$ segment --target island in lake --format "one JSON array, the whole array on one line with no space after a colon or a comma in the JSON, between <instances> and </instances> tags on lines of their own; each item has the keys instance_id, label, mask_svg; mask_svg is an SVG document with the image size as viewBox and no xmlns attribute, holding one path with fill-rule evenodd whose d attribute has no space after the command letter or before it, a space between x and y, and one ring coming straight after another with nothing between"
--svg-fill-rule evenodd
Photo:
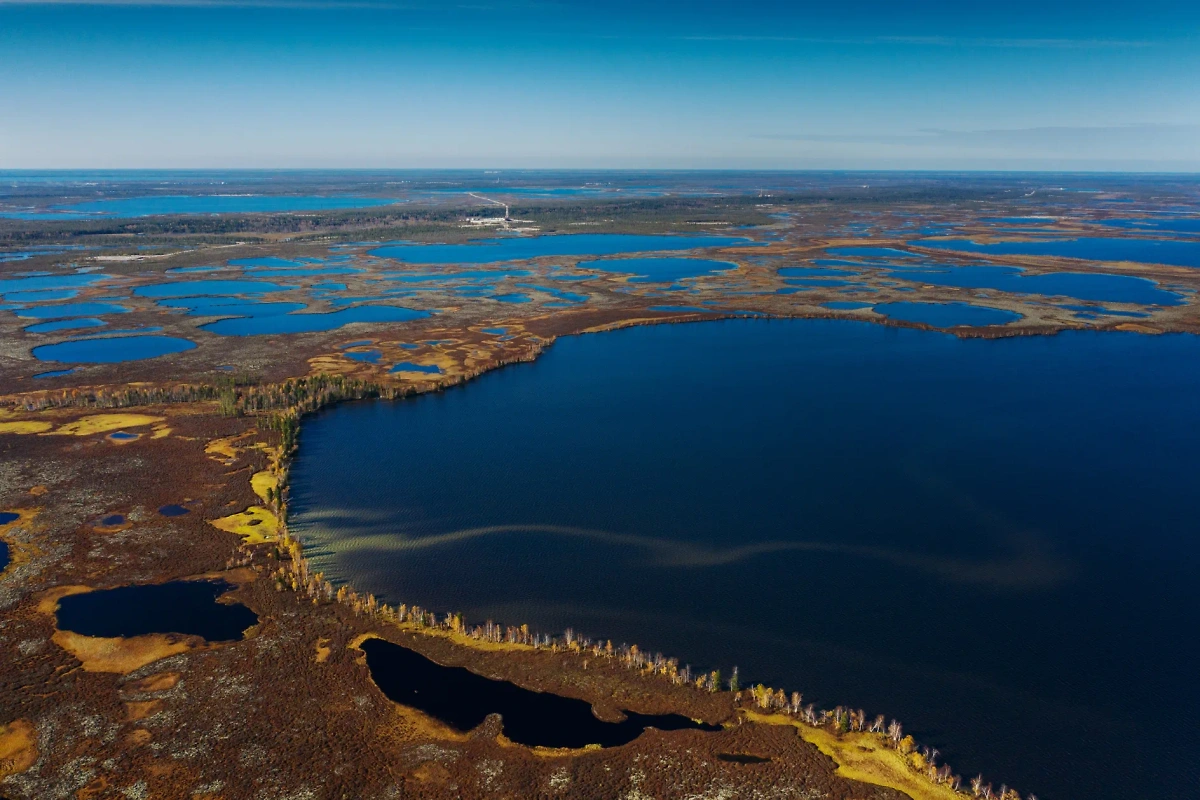
<instances>
[{"instance_id":1,"label":"island in lake","mask_svg":"<svg viewBox=\"0 0 1200 800\"><path fill-rule=\"evenodd\" d=\"M536 797L1117 798L1177 796L1196 781L1199 649L1187 635L1200 611L1191 516L1200 386L1200 183L1186 177L1046 176L709 173L528 173L507 182L456 173L224 175L221 194L190 186L168 196L137 177L64 176L6 186L0 203L0 797Z\"/></svg>"}]
</instances>

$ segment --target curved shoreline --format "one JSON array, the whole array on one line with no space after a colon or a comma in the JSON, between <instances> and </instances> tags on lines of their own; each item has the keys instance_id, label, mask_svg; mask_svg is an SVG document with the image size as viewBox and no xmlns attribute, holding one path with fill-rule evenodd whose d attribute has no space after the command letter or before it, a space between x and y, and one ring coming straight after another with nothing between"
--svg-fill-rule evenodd
<instances>
[{"instance_id":1,"label":"curved shoreline","mask_svg":"<svg viewBox=\"0 0 1200 800\"><path fill-rule=\"evenodd\" d=\"M346 582L337 587L309 568L303 545L287 532L287 480L291 462L299 446L294 434L287 434L277 459L279 534L290 555L287 564L278 568L275 579L294 592L303 592L314 602L338 602L405 633L443 638L460 647L489 651L570 653L582 659L607 659L642 680L652 678L710 693L719 693L726 684L733 703L733 719L776 725L793 725L804 739L838 763L840 775L904 792L915 800L940 800L951 797L994 797L1003 800L1019 800L1020 794L1006 787L997 794L977 776L978 789L967 791L970 781L954 774L948 765L936 763L937 749L918 745L894 719L886 726L882 715L870 722L864 713L839 706L832 710L818 710L811 704L803 706L801 693L761 686L741 691L735 670L732 683L724 683L719 669L693 677L679 670L679 660L659 653L648 655L635 645L614 648L612 642L577 638L569 631L561 636L531 631L528 625L470 625L459 612L440 614L417 606L380 604L372 594L362 597ZM640 318L580 330L577 335L651 324L710 321L707 315L694 314L681 318ZM516 358L435 388L439 390L461 385L500 366L533 361L555 340L545 342L529 357ZM279 430L298 430L304 417L343 401L338 399L327 405L302 411L289 422L279 422ZM918 324L902 323L895 327L914 327L942 333L957 333ZM426 392L417 390L403 395L377 399L397 399ZM829 315L835 319L845 319L844 315Z\"/></svg>"}]
</instances>

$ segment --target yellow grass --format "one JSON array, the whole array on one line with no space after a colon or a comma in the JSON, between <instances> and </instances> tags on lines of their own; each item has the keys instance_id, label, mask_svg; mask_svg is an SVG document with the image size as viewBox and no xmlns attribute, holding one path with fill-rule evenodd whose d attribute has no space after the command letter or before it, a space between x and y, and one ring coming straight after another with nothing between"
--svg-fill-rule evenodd
<instances>
[{"instance_id":1,"label":"yellow grass","mask_svg":"<svg viewBox=\"0 0 1200 800\"><path fill-rule=\"evenodd\" d=\"M631 318L615 322L590 327L581 331L581 333L598 333L630 327L648 323L657 323L662 321L663 317L657 317L653 318Z\"/></svg>"},{"instance_id":2,"label":"yellow grass","mask_svg":"<svg viewBox=\"0 0 1200 800\"><path fill-rule=\"evenodd\" d=\"M161 711L165 704L160 698L146 701L130 701L125 703L126 709L126 717L127 721L138 721L152 716Z\"/></svg>"},{"instance_id":3,"label":"yellow grass","mask_svg":"<svg viewBox=\"0 0 1200 800\"><path fill-rule=\"evenodd\" d=\"M274 541L278 538L278 519L272 512L259 506L251 506L243 512L214 520L209 520L210 524L221 530L236 534L245 538L247 544L259 544Z\"/></svg>"},{"instance_id":4,"label":"yellow grass","mask_svg":"<svg viewBox=\"0 0 1200 800\"><path fill-rule=\"evenodd\" d=\"M23 772L36 762L38 754L36 746L36 732L31 722L26 719L18 719L5 725L0 725L0 779Z\"/></svg>"},{"instance_id":5,"label":"yellow grass","mask_svg":"<svg viewBox=\"0 0 1200 800\"><path fill-rule=\"evenodd\" d=\"M316 645L316 652L315 661L318 663L324 663L328 658L331 653L330 640L327 638L318 638Z\"/></svg>"},{"instance_id":6,"label":"yellow grass","mask_svg":"<svg viewBox=\"0 0 1200 800\"><path fill-rule=\"evenodd\" d=\"M181 672L164 672L155 674L128 684L126 688L130 691L142 693L166 691L172 689L177 684L181 677Z\"/></svg>"},{"instance_id":7,"label":"yellow grass","mask_svg":"<svg viewBox=\"0 0 1200 800\"><path fill-rule=\"evenodd\" d=\"M56 614L59 602L63 597L92 591L91 587L80 585L65 585L52 588L41 595L35 610L47 616Z\"/></svg>"},{"instance_id":8,"label":"yellow grass","mask_svg":"<svg viewBox=\"0 0 1200 800\"><path fill-rule=\"evenodd\" d=\"M6 509L4 513L14 513L19 515L18 518L11 521L0 526L0 532L10 527L26 524L38 513L39 509L36 508L32 509L27 508L25 509Z\"/></svg>"},{"instance_id":9,"label":"yellow grass","mask_svg":"<svg viewBox=\"0 0 1200 800\"><path fill-rule=\"evenodd\" d=\"M1128 332L1133 332L1137 333L1154 335L1164 333L1161 329L1146 325L1137 323L1123 323L1115 326L1117 330Z\"/></svg>"},{"instance_id":10,"label":"yellow grass","mask_svg":"<svg viewBox=\"0 0 1200 800\"><path fill-rule=\"evenodd\" d=\"M238 458L239 453L244 448L237 446L240 441L258 432L252 430L242 434L215 439L207 443L205 450L206 454L224 463L230 463Z\"/></svg>"},{"instance_id":11,"label":"yellow grass","mask_svg":"<svg viewBox=\"0 0 1200 800\"><path fill-rule=\"evenodd\" d=\"M937 784L914 772L903 754L884 745L878 735L869 733L849 733L839 736L824 728L811 727L789 717L779 714L768 715L745 710L746 719L759 723L795 726L804 740L814 745L838 764L837 774L848 779L895 789L915 800L962 800L963 796L946 786Z\"/></svg>"},{"instance_id":12,"label":"yellow grass","mask_svg":"<svg viewBox=\"0 0 1200 800\"><path fill-rule=\"evenodd\" d=\"M0 422L0 433L23 434L31 434L42 433L48 431L53 427L52 423L43 421L9 421L5 422Z\"/></svg>"},{"instance_id":13,"label":"yellow grass","mask_svg":"<svg viewBox=\"0 0 1200 800\"><path fill-rule=\"evenodd\" d=\"M264 501L268 501L268 497L267 490L271 488L272 492L278 488L278 477L266 470L255 473L251 478L251 486L255 494Z\"/></svg>"},{"instance_id":14,"label":"yellow grass","mask_svg":"<svg viewBox=\"0 0 1200 800\"><path fill-rule=\"evenodd\" d=\"M151 425L166 421L163 417L132 413L106 413L86 416L72 422L63 424L53 431L53 435L69 435L84 436L99 433L106 433L119 430L123 428Z\"/></svg>"},{"instance_id":15,"label":"yellow grass","mask_svg":"<svg viewBox=\"0 0 1200 800\"><path fill-rule=\"evenodd\" d=\"M67 631L57 631L51 638L55 643L75 656L82 664L84 671L126 674L163 658L190 650L194 646L189 642L170 635L154 634L132 637L89 637Z\"/></svg>"}]
</instances>

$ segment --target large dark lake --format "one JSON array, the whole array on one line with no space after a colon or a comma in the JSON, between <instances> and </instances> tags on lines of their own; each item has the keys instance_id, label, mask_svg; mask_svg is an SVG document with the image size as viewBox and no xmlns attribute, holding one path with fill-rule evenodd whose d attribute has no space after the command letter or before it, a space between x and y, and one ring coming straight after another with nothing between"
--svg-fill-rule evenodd
<instances>
[{"instance_id":1,"label":"large dark lake","mask_svg":"<svg viewBox=\"0 0 1200 800\"><path fill-rule=\"evenodd\" d=\"M567 627L673 655L701 669L739 667L744 680L785 687L827 707L843 704L896 717L965 775L978 772L1049 800L1184 797L1200 786L1200 648L1194 635L1200 614L1196 512L1200 337L1078 332L982 341L847 321L733 321L637 328L560 340L538 361L489 373L465 387L400 402L347 404L306 422L293 475L294 526L326 574L382 598L557 632Z\"/></svg>"}]
</instances>

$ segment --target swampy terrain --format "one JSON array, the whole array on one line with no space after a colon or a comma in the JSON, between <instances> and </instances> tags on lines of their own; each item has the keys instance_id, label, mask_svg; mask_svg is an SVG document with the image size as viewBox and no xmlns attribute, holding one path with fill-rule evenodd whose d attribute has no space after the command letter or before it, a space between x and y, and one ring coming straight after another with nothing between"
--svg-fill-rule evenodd
<instances>
[{"instance_id":1,"label":"swampy terrain","mask_svg":"<svg viewBox=\"0 0 1200 800\"><path fill-rule=\"evenodd\" d=\"M951 800L980 793L1046 800L1184 797L1196 791L1195 674L1196 550L1190 539L1200 270L1193 261L1200 183L1178 177L905 174L779 173L248 173L9 175L0 188L0 797L826 797L841 800Z\"/></svg>"}]
</instances>

